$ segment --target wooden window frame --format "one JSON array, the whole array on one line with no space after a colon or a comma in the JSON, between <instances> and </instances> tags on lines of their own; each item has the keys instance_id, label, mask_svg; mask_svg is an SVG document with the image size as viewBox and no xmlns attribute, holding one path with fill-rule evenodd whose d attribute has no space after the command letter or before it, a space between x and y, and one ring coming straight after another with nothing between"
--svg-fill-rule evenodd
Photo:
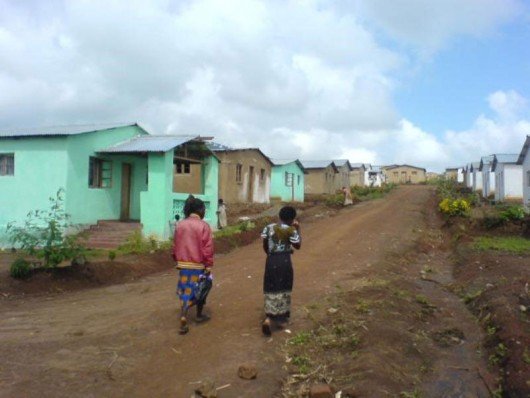
<instances>
[{"instance_id":1,"label":"wooden window frame","mask_svg":"<svg viewBox=\"0 0 530 398\"><path fill-rule=\"evenodd\" d=\"M90 156L89 159L89 165L88 182L89 188L94 189L108 189L112 188L113 164L111 160L104 159L96 157Z\"/></svg>"},{"instance_id":2,"label":"wooden window frame","mask_svg":"<svg viewBox=\"0 0 530 398\"><path fill-rule=\"evenodd\" d=\"M261 168L263 169L260 169L260 182L262 182L262 184L265 180L265 171L266 173L265 169Z\"/></svg>"},{"instance_id":3,"label":"wooden window frame","mask_svg":"<svg viewBox=\"0 0 530 398\"><path fill-rule=\"evenodd\" d=\"M0 153L0 177L7 177L14 176L15 174L15 154L13 153Z\"/></svg>"},{"instance_id":4,"label":"wooden window frame","mask_svg":"<svg viewBox=\"0 0 530 398\"><path fill-rule=\"evenodd\" d=\"M180 175L190 175L191 173L191 163L186 161L177 161L175 164L175 174Z\"/></svg>"}]
</instances>

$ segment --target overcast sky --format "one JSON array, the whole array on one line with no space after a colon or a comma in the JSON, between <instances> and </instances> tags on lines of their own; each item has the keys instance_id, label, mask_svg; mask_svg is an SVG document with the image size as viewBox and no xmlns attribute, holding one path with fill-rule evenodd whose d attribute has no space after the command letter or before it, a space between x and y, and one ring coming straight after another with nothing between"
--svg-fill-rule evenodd
<instances>
[{"instance_id":1,"label":"overcast sky","mask_svg":"<svg viewBox=\"0 0 530 398\"><path fill-rule=\"evenodd\" d=\"M126 121L138 121L153 133L214 135L221 144L239 147L258 146L271 157L311 159L348 158L353 162L370 162L375 164L410 163L437 170L478 160L482 154L519 152L530 127L530 6L524 0L406 0L278 1L272 0L130 1L38 1L0 0L0 128Z\"/></svg>"}]
</instances>

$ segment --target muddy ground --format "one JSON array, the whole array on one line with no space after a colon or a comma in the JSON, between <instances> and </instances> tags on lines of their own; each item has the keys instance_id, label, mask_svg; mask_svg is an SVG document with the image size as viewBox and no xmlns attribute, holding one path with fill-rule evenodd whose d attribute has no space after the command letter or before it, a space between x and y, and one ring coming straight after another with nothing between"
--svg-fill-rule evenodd
<instances>
[{"instance_id":1,"label":"muddy ground","mask_svg":"<svg viewBox=\"0 0 530 398\"><path fill-rule=\"evenodd\" d=\"M482 326L449 287L454 283L452 253L441 232L434 210L432 188L422 187L400 187L385 199L368 202L302 223L303 249L294 256L295 274L292 321L288 330L277 331L270 340L261 336L262 302L261 288L264 258L258 241L218 257L215 266L215 283L207 307L212 319L208 324L192 325L189 335L179 337L175 291L176 273L169 270L130 282L60 294L9 296L0 300L0 397L34 397L167 396L189 398L200 381L210 377L217 382L219 397L278 397L304 393L307 384L326 381L338 389L354 389L356 396L373 397L402 396L408 397L488 396L498 388L497 368L490 366L481 344L486 338ZM246 361L256 364L259 372L257 380L240 380L237 375L238 366Z\"/></svg>"}]
</instances>

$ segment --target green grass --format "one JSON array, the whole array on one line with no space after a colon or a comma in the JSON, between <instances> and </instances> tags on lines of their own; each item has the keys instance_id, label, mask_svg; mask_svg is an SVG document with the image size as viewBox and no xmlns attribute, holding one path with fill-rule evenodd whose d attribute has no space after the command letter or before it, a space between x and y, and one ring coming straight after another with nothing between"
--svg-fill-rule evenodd
<instances>
[{"instance_id":1,"label":"green grass","mask_svg":"<svg viewBox=\"0 0 530 398\"><path fill-rule=\"evenodd\" d=\"M492 250L503 251L518 254L530 254L530 240L520 237L478 237L473 243L473 247L474 249L483 251L488 250Z\"/></svg>"}]
</instances>

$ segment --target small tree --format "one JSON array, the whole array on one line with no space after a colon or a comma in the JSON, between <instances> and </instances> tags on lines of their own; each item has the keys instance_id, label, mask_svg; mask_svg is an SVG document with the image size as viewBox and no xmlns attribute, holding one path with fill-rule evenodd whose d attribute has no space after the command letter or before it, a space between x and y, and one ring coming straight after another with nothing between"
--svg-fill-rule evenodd
<instances>
[{"instance_id":1,"label":"small tree","mask_svg":"<svg viewBox=\"0 0 530 398\"><path fill-rule=\"evenodd\" d=\"M73 225L70 222L70 215L65 212L64 205L64 189L60 188L54 197L49 198L50 207L46 210L33 210L29 212L22 226L17 225L16 222L10 222L7 227L7 232L11 242L14 246L23 250L29 254L43 259L43 263L44 267L54 267L63 261L73 259L79 256L83 251L82 246L78 244L75 237L65 235L65 231Z\"/></svg>"}]
</instances>

